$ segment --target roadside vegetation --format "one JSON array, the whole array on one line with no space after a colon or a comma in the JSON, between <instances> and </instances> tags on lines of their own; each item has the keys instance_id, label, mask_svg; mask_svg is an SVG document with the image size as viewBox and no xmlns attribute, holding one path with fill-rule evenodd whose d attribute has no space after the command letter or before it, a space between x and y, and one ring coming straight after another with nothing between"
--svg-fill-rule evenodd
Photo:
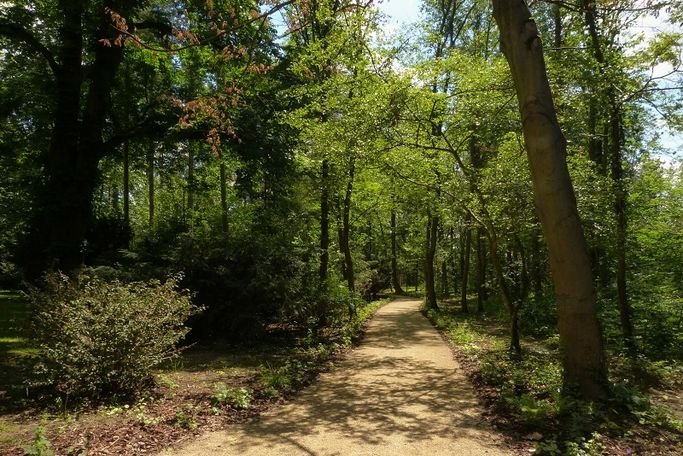
<instances>
[{"instance_id":1,"label":"roadside vegetation","mask_svg":"<svg viewBox=\"0 0 683 456\"><path fill-rule=\"evenodd\" d=\"M683 409L679 392L683 382L683 364L679 361L653 361L643 356L634 360L625 356L619 347L608 348L612 388L610 399L601 404L582 401L563 389L558 335L548 327L523 325L522 354L513 353L509 347L504 308L490 300L484 313L463 314L454 303L442 302L441 310L426 310L426 315L452 345L454 352L483 403L487 406L496 426L518 441L525 441L528 449L539 455L570 455L574 456L611 454L676 455L683 451ZM536 305L530 312L540 311Z\"/></svg>"},{"instance_id":2,"label":"roadside vegetation","mask_svg":"<svg viewBox=\"0 0 683 456\"><path fill-rule=\"evenodd\" d=\"M246 344L197 344L182 350L177 357L153 368L147 381L136 386L128 384L125 395L108 395L104 398L87 395L76 396L35 384L35 380L46 378L33 370L42 363L38 350L31 347L27 337L17 337L11 342L18 345L3 351L0 366L3 371L24 373L4 383L0 400L0 452L4 455L18 455L81 454L121 455L126 454L152 454L164 447L193 435L250 418L286 399L308 384L362 337L364 324L385 301L360 302L355 314L314 331L296 325L274 325L268 328L259 340ZM2 296L3 315L9 316L17 327L24 327L28 300L17 295L6 293ZM126 359L127 352L113 350L110 356ZM89 378L81 377L82 386L90 386Z\"/></svg>"}]
</instances>

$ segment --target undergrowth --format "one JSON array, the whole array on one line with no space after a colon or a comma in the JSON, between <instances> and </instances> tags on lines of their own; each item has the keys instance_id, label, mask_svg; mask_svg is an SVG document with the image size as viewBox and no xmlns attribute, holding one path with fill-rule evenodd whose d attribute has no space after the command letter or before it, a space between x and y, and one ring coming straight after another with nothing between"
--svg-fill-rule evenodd
<instances>
[{"instance_id":1,"label":"undergrowth","mask_svg":"<svg viewBox=\"0 0 683 456\"><path fill-rule=\"evenodd\" d=\"M508 336L500 319L485 315L468 315L447 310L425 310L427 317L453 344L459 357L466 363L469 376L481 392L485 391L485 401L489 403L513 432L536 444L535 454L548 455L591 455L614 454L611 447L623 445L624 454L649 454L650 449L642 450L655 435L665 449L660 454L674 454L682 449L677 442L681 438L682 424L663 406L655 405L642 386L625 378L633 378L635 374L626 375L625 369L634 369L633 363L613 369L612 397L601 405L578 400L562 388L562 372L557 335L550 333L544 338L523 340L523 355L519 357L508 351Z\"/></svg>"},{"instance_id":2,"label":"undergrowth","mask_svg":"<svg viewBox=\"0 0 683 456\"><path fill-rule=\"evenodd\" d=\"M300 339L297 345L283 362L274 365L267 363L261 366L258 379L264 393L269 396L275 396L295 390L309 382L322 365L330 361L334 355L343 349L351 346L360 334L364 324L386 300L375 301L356 307L355 311L348 319L325 331L308 330L306 336Z\"/></svg>"}]
</instances>

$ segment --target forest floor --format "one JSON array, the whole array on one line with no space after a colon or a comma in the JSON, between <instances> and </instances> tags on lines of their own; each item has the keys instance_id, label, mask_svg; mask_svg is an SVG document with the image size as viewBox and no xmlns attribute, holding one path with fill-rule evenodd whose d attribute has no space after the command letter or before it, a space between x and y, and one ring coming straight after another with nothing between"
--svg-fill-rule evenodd
<instances>
[{"instance_id":1,"label":"forest floor","mask_svg":"<svg viewBox=\"0 0 683 456\"><path fill-rule=\"evenodd\" d=\"M206 434L184 446L169 449L161 455L328 455L351 454L394 455L502 455L511 453L504 437L491 427L472 387L442 337L420 312L421 301L414 299L398 299L380 309L371 322L362 344L332 370L323 375L290 403L270 410L250 422Z\"/></svg>"},{"instance_id":2,"label":"forest floor","mask_svg":"<svg viewBox=\"0 0 683 456\"><path fill-rule=\"evenodd\" d=\"M165 365L155 373L155 388L141 397L99 404L66 404L57 398L39 395L26 386L36 350L30 346L25 327L28 314L26 300L16 293L0 291L0 454L4 456L18 456L27 454L88 455L133 455L156 454L162 449L197 437L211 430L223 429L232 424L246 421L271 408L276 408L314 380L320 372L331 368L364 333L364 324L385 301L376 301L367 305L341 327L324 329L316 338L304 329L285 324L269 326L254 344L194 346L184 352L180 358Z\"/></svg>"}]
</instances>

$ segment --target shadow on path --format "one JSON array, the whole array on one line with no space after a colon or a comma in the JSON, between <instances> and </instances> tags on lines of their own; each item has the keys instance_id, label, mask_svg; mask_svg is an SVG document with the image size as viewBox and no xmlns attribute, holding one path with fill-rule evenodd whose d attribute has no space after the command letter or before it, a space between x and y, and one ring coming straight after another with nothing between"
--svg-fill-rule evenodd
<instances>
[{"instance_id":1,"label":"shadow on path","mask_svg":"<svg viewBox=\"0 0 683 456\"><path fill-rule=\"evenodd\" d=\"M235 426L222 431L208 434L187 446L165 454L189 455L212 454L239 455L318 455L385 454L394 456L423 454L502 455L501 438L491 431L481 417L481 411L471 387L457 366L448 347L430 324L418 311L420 301L402 299L392 302L381 309L372 321L362 344L330 373L322 375L316 383L302 392L294 401L265 414L256 422Z\"/></svg>"}]
</instances>

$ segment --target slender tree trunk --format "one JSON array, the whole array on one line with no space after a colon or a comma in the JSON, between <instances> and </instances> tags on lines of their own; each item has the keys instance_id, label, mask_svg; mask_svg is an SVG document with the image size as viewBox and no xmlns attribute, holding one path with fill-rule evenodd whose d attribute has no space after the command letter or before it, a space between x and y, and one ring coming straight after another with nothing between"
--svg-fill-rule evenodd
<instances>
[{"instance_id":1,"label":"slender tree trunk","mask_svg":"<svg viewBox=\"0 0 683 456\"><path fill-rule=\"evenodd\" d=\"M329 256L329 170L329 164L327 159L323 159L321 167L321 197L320 236L320 254L319 279L321 283L326 282L328 276Z\"/></svg>"},{"instance_id":2,"label":"slender tree trunk","mask_svg":"<svg viewBox=\"0 0 683 456\"><path fill-rule=\"evenodd\" d=\"M190 219L190 224L192 224L193 215L194 209L194 183L195 161L195 153L193 144L188 144L188 158L187 167L188 171L187 180L187 209L188 215Z\"/></svg>"},{"instance_id":3,"label":"slender tree trunk","mask_svg":"<svg viewBox=\"0 0 683 456\"><path fill-rule=\"evenodd\" d=\"M146 158L147 164L147 172L146 170L148 185L148 198L149 202L148 207L148 226L152 229L154 228L155 212L155 161L154 152L155 146L154 142L151 142L148 149Z\"/></svg>"},{"instance_id":4,"label":"slender tree trunk","mask_svg":"<svg viewBox=\"0 0 683 456\"><path fill-rule=\"evenodd\" d=\"M349 165L349 178L344 199L342 215L342 235L340 245L344 258L344 270L348 288L351 291L355 291L355 282L353 260L350 245L350 217L352 197L353 187L355 172L355 160L352 158Z\"/></svg>"},{"instance_id":5,"label":"slender tree trunk","mask_svg":"<svg viewBox=\"0 0 683 456\"><path fill-rule=\"evenodd\" d=\"M426 304L428 308L434 309L438 309L435 285L435 281L434 262L437 242L438 224L438 216L429 214L427 221L426 251L424 268Z\"/></svg>"},{"instance_id":6,"label":"slender tree trunk","mask_svg":"<svg viewBox=\"0 0 683 456\"><path fill-rule=\"evenodd\" d=\"M391 217L391 251L392 285L395 293L399 295L403 295L404 291L401 286L398 273L397 260L397 237L396 230L397 232L396 217L396 211L392 208Z\"/></svg>"},{"instance_id":7,"label":"slender tree trunk","mask_svg":"<svg viewBox=\"0 0 683 456\"><path fill-rule=\"evenodd\" d=\"M616 224L617 284L618 304L622 329L626 346L631 353L635 354L635 346L632 319L632 310L628 299L626 285L626 236L627 230L626 207L626 193L623 175L623 169L621 153L621 138L622 134L621 113L614 99L611 115L611 160L612 176L616 189L614 208Z\"/></svg>"},{"instance_id":8,"label":"slender tree trunk","mask_svg":"<svg viewBox=\"0 0 683 456\"><path fill-rule=\"evenodd\" d=\"M460 264L458 258L455 237L455 233L453 228L450 228L449 233L451 249L451 258L453 271L453 285L454 295L456 295L459 286Z\"/></svg>"},{"instance_id":9,"label":"slender tree trunk","mask_svg":"<svg viewBox=\"0 0 683 456\"><path fill-rule=\"evenodd\" d=\"M596 300L587 247L577 210L575 197L566 162L566 141L558 123L546 72L541 42L527 6L523 0L493 0L494 15L500 30L502 49L511 69L519 104L533 184L535 203L547 243L550 263L555 289L565 385L577 387L581 396L588 399L600 399L606 397L608 388L607 372L601 333L596 310Z\"/></svg>"},{"instance_id":10,"label":"slender tree trunk","mask_svg":"<svg viewBox=\"0 0 683 456\"><path fill-rule=\"evenodd\" d=\"M554 31L554 45L555 49L561 48L562 44L563 29L562 24L562 19L560 5L556 4L553 4L552 9L553 9Z\"/></svg>"},{"instance_id":11,"label":"slender tree trunk","mask_svg":"<svg viewBox=\"0 0 683 456\"><path fill-rule=\"evenodd\" d=\"M125 226L128 231L130 228L130 158L129 141L125 141L123 149L123 217Z\"/></svg>"},{"instance_id":12,"label":"slender tree trunk","mask_svg":"<svg viewBox=\"0 0 683 456\"><path fill-rule=\"evenodd\" d=\"M614 84L610 82L606 92L610 107L609 114L609 159L611 166L611 176L615 186L614 212L616 221L617 287L618 306L624 339L627 349L634 355L635 347L632 322L631 318L632 310L628 299L626 287L626 248L625 244L627 228L626 211L626 191L623 179L622 148L623 126L621 109ZM595 59L603 70L607 64L600 39L600 35L596 19L595 3L588 0L583 0L582 5ZM601 162L607 162L604 158Z\"/></svg>"},{"instance_id":13,"label":"slender tree trunk","mask_svg":"<svg viewBox=\"0 0 683 456\"><path fill-rule=\"evenodd\" d=\"M119 189L117 185L113 184L110 188L111 199L113 212L118 215L120 207L120 198Z\"/></svg>"},{"instance_id":14,"label":"slender tree trunk","mask_svg":"<svg viewBox=\"0 0 683 456\"><path fill-rule=\"evenodd\" d=\"M482 230L480 226L476 232L477 268L477 312L482 313L484 310L484 303L487 299L486 282L486 259L487 255L486 250L486 244L482 238Z\"/></svg>"},{"instance_id":15,"label":"slender tree trunk","mask_svg":"<svg viewBox=\"0 0 683 456\"><path fill-rule=\"evenodd\" d=\"M491 223L487 223L486 228L490 246L490 256L493 267L499 286L504 303L509 312L511 329L510 334L511 338L510 345L510 349L518 355L521 354L520 338L519 334L518 315L520 305L513 299L507 279L505 277L499 253L498 240L495 228Z\"/></svg>"},{"instance_id":16,"label":"slender tree trunk","mask_svg":"<svg viewBox=\"0 0 683 456\"><path fill-rule=\"evenodd\" d=\"M220 181L221 203L221 214L222 230L223 234L228 235L229 231L228 207L227 194L227 171L225 163L220 163Z\"/></svg>"},{"instance_id":17,"label":"slender tree trunk","mask_svg":"<svg viewBox=\"0 0 683 456\"><path fill-rule=\"evenodd\" d=\"M541 251L540 243L537 235L535 233L532 238L532 265L531 278L535 301L539 302L543 294L542 284L543 274Z\"/></svg>"},{"instance_id":18,"label":"slender tree trunk","mask_svg":"<svg viewBox=\"0 0 683 456\"><path fill-rule=\"evenodd\" d=\"M468 304L468 299L467 292L468 294L469 271L470 262L471 240L471 232L469 227L465 228L465 229L461 243L462 248L461 249L461 310L466 313L469 311Z\"/></svg>"}]
</instances>

